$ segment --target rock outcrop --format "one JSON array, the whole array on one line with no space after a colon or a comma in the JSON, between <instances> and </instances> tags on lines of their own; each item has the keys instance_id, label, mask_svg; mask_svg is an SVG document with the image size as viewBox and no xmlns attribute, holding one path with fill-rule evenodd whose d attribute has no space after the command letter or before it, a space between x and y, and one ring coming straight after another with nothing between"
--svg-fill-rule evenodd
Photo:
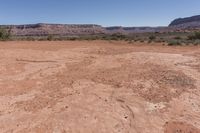
<instances>
[{"instance_id":1,"label":"rock outcrop","mask_svg":"<svg viewBox=\"0 0 200 133\"><path fill-rule=\"evenodd\" d=\"M176 19L170 23L169 27L173 27L183 29L198 28L200 28L200 15L196 15L198 16L194 16L185 18L180 18Z\"/></svg>"}]
</instances>

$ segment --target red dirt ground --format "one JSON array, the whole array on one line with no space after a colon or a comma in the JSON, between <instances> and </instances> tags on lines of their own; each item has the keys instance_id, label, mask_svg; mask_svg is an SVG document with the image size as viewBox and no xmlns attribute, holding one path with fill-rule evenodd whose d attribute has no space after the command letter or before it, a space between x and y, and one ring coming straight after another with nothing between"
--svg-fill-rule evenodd
<instances>
[{"instance_id":1,"label":"red dirt ground","mask_svg":"<svg viewBox=\"0 0 200 133\"><path fill-rule=\"evenodd\" d=\"M149 45L145 44L128 44L124 42L92 41L72 41L50 42L27 42L0 42L0 132L5 133L99 133L200 133L200 47L196 46L171 47L154 44Z\"/></svg>"}]
</instances>

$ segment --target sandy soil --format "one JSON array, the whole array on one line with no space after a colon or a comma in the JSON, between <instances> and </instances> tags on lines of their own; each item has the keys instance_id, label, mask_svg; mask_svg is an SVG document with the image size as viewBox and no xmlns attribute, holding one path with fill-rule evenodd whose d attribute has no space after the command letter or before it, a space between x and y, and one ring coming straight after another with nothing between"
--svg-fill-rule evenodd
<instances>
[{"instance_id":1,"label":"sandy soil","mask_svg":"<svg viewBox=\"0 0 200 133\"><path fill-rule=\"evenodd\" d=\"M135 44L128 44L124 42L88 41L76 41L72 42L0 42L0 132L3 133L200 133L200 47L189 46L185 47L172 47L155 45Z\"/></svg>"}]
</instances>

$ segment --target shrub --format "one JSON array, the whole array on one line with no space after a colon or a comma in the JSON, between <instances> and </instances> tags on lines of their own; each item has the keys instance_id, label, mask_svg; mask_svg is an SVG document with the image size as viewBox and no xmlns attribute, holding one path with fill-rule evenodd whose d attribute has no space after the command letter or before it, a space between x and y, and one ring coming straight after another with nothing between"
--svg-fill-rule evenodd
<instances>
[{"instance_id":1,"label":"shrub","mask_svg":"<svg viewBox=\"0 0 200 133\"><path fill-rule=\"evenodd\" d=\"M150 41L149 39L148 43L152 43L151 39Z\"/></svg>"},{"instance_id":2,"label":"shrub","mask_svg":"<svg viewBox=\"0 0 200 133\"><path fill-rule=\"evenodd\" d=\"M198 39L200 39L200 32L196 32L195 34L195 38Z\"/></svg>"},{"instance_id":3,"label":"shrub","mask_svg":"<svg viewBox=\"0 0 200 133\"><path fill-rule=\"evenodd\" d=\"M165 42L167 41L165 39L161 37L160 39L159 37L159 41L164 43Z\"/></svg>"},{"instance_id":4,"label":"shrub","mask_svg":"<svg viewBox=\"0 0 200 133\"><path fill-rule=\"evenodd\" d=\"M175 40L168 42L168 46L177 46L182 44L178 41L173 41Z\"/></svg>"},{"instance_id":5,"label":"shrub","mask_svg":"<svg viewBox=\"0 0 200 133\"><path fill-rule=\"evenodd\" d=\"M174 37L175 40L179 40L183 39L179 36Z\"/></svg>"},{"instance_id":6,"label":"shrub","mask_svg":"<svg viewBox=\"0 0 200 133\"><path fill-rule=\"evenodd\" d=\"M196 40L195 40L193 44L196 45L200 45L200 39Z\"/></svg>"},{"instance_id":7,"label":"shrub","mask_svg":"<svg viewBox=\"0 0 200 133\"><path fill-rule=\"evenodd\" d=\"M188 40L194 40L195 39L194 35L190 35L186 38L188 38Z\"/></svg>"},{"instance_id":8,"label":"shrub","mask_svg":"<svg viewBox=\"0 0 200 133\"><path fill-rule=\"evenodd\" d=\"M69 39L70 41L74 41L78 39L77 37L70 37Z\"/></svg>"},{"instance_id":9,"label":"shrub","mask_svg":"<svg viewBox=\"0 0 200 133\"><path fill-rule=\"evenodd\" d=\"M47 39L48 41L52 41L54 39L53 35L48 35Z\"/></svg>"},{"instance_id":10,"label":"shrub","mask_svg":"<svg viewBox=\"0 0 200 133\"><path fill-rule=\"evenodd\" d=\"M200 32L196 32L192 35L190 35L188 36L188 40L196 40L200 39Z\"/></svg>"},{"instance_id":11,"label":"shrub","mask_svg":"<svg viewBox=\"0 0 200 133\"><path fill-rule=\"evenodd\" d=\"M129 40L128 43L128 44L132 44L133 42L133 40Z\"/></svg>"},{"instance_id":12,"label":"shrub","mask_svg":"<svg viewBox=\"0 0 200 133\"><path fill-rule=\"evenodd\" d=\"M0 40L5 41L10 39L10 31L7 30L3 28L0 28Z\"/></svg>"},{"instance_id":13,"label":"shrub","mask_svg":"<svg viewBox=\"0 0 200 133\"><path fill-rule=\"evenodd\" d=\"M156 36L152 35L150 37L149 35L149 40L151 40L151 41L156 39Z\"/></svg>"},{"instance_id":14,"label":"shrub","mask_svg":"<svg viewBox=\"0 0 200 133\"><path fill-rule=\"evenodd\" d=\"M111 35L110 38L112 40L124 40L128 37L127 36L120 33L115 33Z\"/></svg>"},{"instance_id":15,"label":"shrub","mask_svg":"<svg viewBox=\"0 0 200 133\"><path fill-rule=\"evenodd\" d=\"M36 38L29 36L25 38L27 39L25 40L30 41L35 41L35 39ZM41 41L41 40L40 39L40 41Z\"/></svg>"}]
</instances>

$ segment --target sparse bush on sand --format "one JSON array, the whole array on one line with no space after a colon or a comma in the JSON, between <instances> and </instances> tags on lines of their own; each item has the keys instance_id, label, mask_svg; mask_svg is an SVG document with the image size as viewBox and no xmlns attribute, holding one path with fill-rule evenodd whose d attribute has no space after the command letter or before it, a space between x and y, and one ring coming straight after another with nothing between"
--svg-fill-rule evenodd
<instances>
[{"instance_id":1,"label":"sparse bush on sand","mask_svg":"<svg viewBox=\"0 0 200 133\"><path fill-rule=\"evenodd\" d=\"M150 37L149 35L149 40L152 41L156 39L156 36L152 35Z\"/></svg>"},{"instance_id":2,"label":"sparse bush on sand","mask_svg":"<svg viewBox=\"0 0 200 133\"><path fill-rule=\"evenodd\" d=\"M189 35L188 38L188 40L200 40L200 32L196 32L192 35Z\"/></svg>"},{"instance_id":3,"label":"sparse bush on sand","mask_svg":"<svg viewBox=\"0 0 200 133\"><path fill-rule=\"evenodd\" d=\"M177 41L173 40L168 42L168 46L178 46L182 45L180 41Z\"/></svg>"},{"instance_id":4,"label":"sparse bush on sand","mask_svg":"<svg viewBox=\"0 0 200 133\"><path fill-rule=\"evenodd\" d=\"M27 41L35 41L35 39L36 38L32 37L29 36L25 38ZM40 39L40 41L41 41L41 40Z\"/></svg>"},{"instance_id":5,"label":"sparse bush on sand","mask_svg":"<svg viewBox=\"0 0 200 133\"><path fill-rule=\"evenodd\" d=\"M179 40L183 39L179 36L174 37L175 40Z\"/></svg>"},{"instance_id":6,"label":"sparse bush on sand","mask_svg":"<svg viewBox=\"0 0 200 133\"><path fill-rule=\"evenodd\" d=\"M53 35L48 35L47 39L48 41L52 41L54 39Z\"/></svg>"},{"instance_id":7,"label":"sparse bush on sand","mask_svg":"<svg viewBox=\"0 0 200 133\"><path fill-rule=\"evenodd\" d=\"M5 41L10 39L10 31L3 28L0 28L0 41Z\"/></svg>"}]
</instances>

